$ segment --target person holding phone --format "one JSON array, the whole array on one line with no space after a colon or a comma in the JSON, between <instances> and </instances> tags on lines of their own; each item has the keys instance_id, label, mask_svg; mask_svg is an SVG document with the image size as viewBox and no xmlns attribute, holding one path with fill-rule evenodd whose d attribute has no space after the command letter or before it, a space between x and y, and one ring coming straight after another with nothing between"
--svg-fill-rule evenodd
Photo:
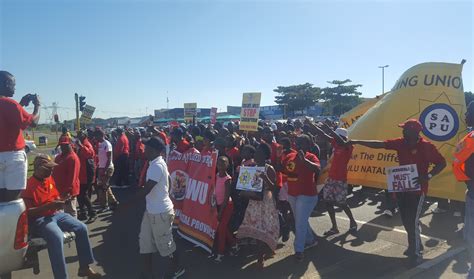
<instances>
[{"instance_id":1,"label":"person holding phone","mask_svg":"<svg viewBox=\"0 0 474 279\"><path fill-rule=\"evenodd\" d=\"M65 206L67 199L61 197L57 188L54 180L51 175L54 167L58 166L46 155L38 155L34 161L34 171L33 176L28 179L27 186L21 195L25 202L29 218L31 231L46 240L50 260L55 279L64 279L68 277L63 248L63 240L64 236L63 232L73 232L76 237L75 241L78 255L79 263L78 277L86 277L92 279L101 278L102 275L92 270L89 266L95 262L89 239L87 226L70 215L61 211Z\"/></svg>"},{"instance_id":2,"label":"person holding phone","mask_svg":"<svg viewBox=\"0 0 474 279\"><path fill-rule=\"evenodd\" d=\"M27 176L27 157L25 151L25 143L22 132L29 127L35 127L38 123L40 115L40 102L37 95L29 94L25 95L19 103L12 99L15 93L15 87L16 83L15 78L12 74L6 71L0 71L0 168L0 202L5 202L15 200L19 198L21 190L25 189ZM23 107L28 106L32 101L34 105L34 111L30 115Z\"/></svg>"}]
</instances>

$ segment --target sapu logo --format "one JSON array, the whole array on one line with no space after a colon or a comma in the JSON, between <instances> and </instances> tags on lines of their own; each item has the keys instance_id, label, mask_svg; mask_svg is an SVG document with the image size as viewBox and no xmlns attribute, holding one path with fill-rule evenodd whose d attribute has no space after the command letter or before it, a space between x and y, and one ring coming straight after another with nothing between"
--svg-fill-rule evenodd
<instances>
[{"instance_id":1,"label":"sapu logo","mask_svg":"<svg viewBox=\"0 0 474 279\"><path fill-rule=\"evenodd\" d=\"M459 127L459 120L458 116L456 112L453 108L446 104L434 104L429 106L421 113L420 117L420 121L423 126L423 133L429 138L436 141L446 141L452 138L457 134Z\"/></svg>"}]
</instances>

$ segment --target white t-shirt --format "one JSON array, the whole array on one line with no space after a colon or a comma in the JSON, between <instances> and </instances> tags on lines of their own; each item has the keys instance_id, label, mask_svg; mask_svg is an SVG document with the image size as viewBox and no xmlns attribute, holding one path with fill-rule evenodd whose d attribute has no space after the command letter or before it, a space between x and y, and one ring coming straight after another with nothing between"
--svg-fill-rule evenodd
<instances>
[{"instance_id":1,"label":"white t-shirt","mask_svg":"<svg viewBox=\"0 0 474 279\"><path fill-rule=\"evenodd\" d=\"M151 180L155 181L157 183L146 197L146 209L148 213L153 214L157 214L169 212L173 210L173 204L169 196L169 174L166 163L160 155L154 160L150 162L147 172L146 177L146 181Z\"/></svg>"},{"instance_id":2,"label":"white t-shirt","mask_svg":"<svg viewBox=\"0 0 474 279\"><path fill-rule=\"evenodd\" d=\"M111 152L111 159L110 166L113 167L113 165L112 158L113 158L112 154L113 150L112 146L110 142L104 139L104 141L100 143L99 144L98 150L99 168L105 168L107 163L108 158L107 155L108 152Z\"/></svg>"}]
</instances>

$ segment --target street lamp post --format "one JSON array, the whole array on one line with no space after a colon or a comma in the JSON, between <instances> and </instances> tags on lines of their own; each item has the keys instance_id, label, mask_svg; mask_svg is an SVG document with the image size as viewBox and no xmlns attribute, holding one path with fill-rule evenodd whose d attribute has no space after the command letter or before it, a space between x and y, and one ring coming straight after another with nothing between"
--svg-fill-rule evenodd
<instances>
[{"instance_id":1,"label":"street lamp post","mask_svg":"<svg viewBox=\"0 0 474 279\"><path fill-rule=\"evenodd\" d=\"M384 91L384 69L390 66L388 65L384 65L386 66L381 66L377 67L382 69L382 94L386 93Z\"/></svg>"}]
</instances>

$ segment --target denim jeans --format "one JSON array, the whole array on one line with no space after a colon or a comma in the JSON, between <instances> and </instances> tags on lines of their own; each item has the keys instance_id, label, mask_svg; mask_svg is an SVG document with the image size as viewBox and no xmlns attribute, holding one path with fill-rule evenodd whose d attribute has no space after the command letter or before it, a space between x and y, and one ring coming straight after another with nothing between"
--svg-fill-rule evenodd
<instances>
[{"instance_id":1,"label":"denim jeans","mask_svg":"<svg viewBox=\"0 0 474 279\"><path fill-rule=\"evenodd\" d=\"M63 279L68 278L64 253L64 235L63 231L70 232L74 232L76 237L75 241L79 260L79 266L84 267L95 262L89 240L87 226L70 215L63 212L58 212L53 215L48 217L41 217L33 221L33 229L40 237L44 238L47 243L48 252L54 276L55 279Z\"/></svg>"},{"instance_id":2,"label":"denim jeans","mask_svg":"<svg viewBox=\"0 0 474 279\"><path fill-rule=\"evenodd\" d=\"M306 196L304 195L294 196L288 195L288 202L289 202L293 212L295 223L295 228L296 232L294 244L294 249L296 253L303 252L306 244L310 244L315 241L315 234L311 227L309 223L309 218L318 201L318 196Z\"/></svg>"}]
</instances>

